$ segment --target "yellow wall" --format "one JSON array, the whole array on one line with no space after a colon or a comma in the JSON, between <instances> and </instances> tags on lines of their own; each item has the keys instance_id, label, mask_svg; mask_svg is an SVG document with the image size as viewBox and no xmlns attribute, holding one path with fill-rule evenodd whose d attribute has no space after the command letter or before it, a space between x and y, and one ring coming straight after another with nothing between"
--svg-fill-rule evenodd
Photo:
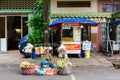
<instances>
[{"instance_id":1,"label":"yellow wall","mask_svg":"<svg viewBox=\"0 0 120 80\"><path fill-rule=\"evenodd\" d=\"M75 8L57 8L57 1L76 1L74 0L51 0L51 13L73 13L86 12L97 12L97 0L76 0L79 1L91 1L91 7L89 7L87 8L88 7L83 8L85 7Z\"/></svg>"}]
</instances>

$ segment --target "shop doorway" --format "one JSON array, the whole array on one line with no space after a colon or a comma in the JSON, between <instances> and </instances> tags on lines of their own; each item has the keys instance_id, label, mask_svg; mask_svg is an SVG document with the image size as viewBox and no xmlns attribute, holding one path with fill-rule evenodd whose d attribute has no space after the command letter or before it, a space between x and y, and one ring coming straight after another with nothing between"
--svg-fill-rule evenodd
<instances>
[{"instance_id":1,"label":"shop doorway","mask_svg":"<svg viewBox=\"0 0 120 80\"><path fill-rule=\"evenodd\" d=\"M81 41L85 41L86 40L91 41L91 27L86 26L85 25L82 29L81 35L82 33L81 37Z\"/></svg>"},{"instance_id":2,"label":"shop doorway","mask_svg":"<svg viewBox=\"0 0 120 80\"><path fill-rule=\"evenodd\" d=\"M7 16L7 50L18 50L19 48L18 49L19 41L20 39L28 33L28 26L27 28L25 22L27 19L27 17L15 16Z\"/></svg>"}]
</instances>

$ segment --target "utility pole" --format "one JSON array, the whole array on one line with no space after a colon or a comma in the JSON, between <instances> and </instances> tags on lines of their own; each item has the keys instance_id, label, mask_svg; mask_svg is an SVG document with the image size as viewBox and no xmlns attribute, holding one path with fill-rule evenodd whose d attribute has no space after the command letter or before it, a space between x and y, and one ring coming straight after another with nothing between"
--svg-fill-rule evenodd
<instances>
[{"instance_id":1,"label":"utility pole","mask_svg":"<svg viewBox=\"0 0 120 80\"><path fill-rule=\"evenodd\" d=\"M49 0L43 0L43 4L44 12L44 17L45 23L46 21L48 25L48 10L49 4Z\"/></svg>"},{"instance_id":2,"label":"utility pole","mask_svg":"<svg viewBox=\"0 0 120 80\"><path fill-rule=\"evenodd\" d=\"M49 17L48 10L49 4L49 0L43 0L43 5L44 11L43 12L44 16L44 20L47 24L48 26L49 22L48 17ZM49 41L49 38L48 29L46 28L44 32L44 42L46 46L50 46L48 45Z\"/></svg>"}]
</instances>

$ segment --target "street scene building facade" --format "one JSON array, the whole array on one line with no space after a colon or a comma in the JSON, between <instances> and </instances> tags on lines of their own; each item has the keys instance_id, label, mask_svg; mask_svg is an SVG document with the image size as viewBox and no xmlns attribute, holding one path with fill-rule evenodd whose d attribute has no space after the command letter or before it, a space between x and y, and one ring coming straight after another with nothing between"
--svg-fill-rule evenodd
<instances>
[{"instance_id":1,"label":"street scene building facade","mask_svg":"<svg viewBox=\"0 0 120 80\"><path fill-rule=\"evenodd\" d=\"M120 6L120 1L118 0L104 0L106 1L100 0L47 0L50 2L46 2L50 5L45 5L49 7L48 11L49 15L48 14L49 24L50 24L55 20L59 18L84 18L98 22L102 23L100 24L95 27L91 27L83 25L84 27L82 31L81 39L82 41L86 40L85 37L83 37L85 33L86 33L87 39L88 40L92 42L95 49L95 51L100 51L103 46L102 44L106 41L107 34L106 29L107 24L109 23L113 23L118 20L119 21L120 14L119 9L120 11L119 4ZM12 49L10 48L15 49L18 47L18 43L19 39L26 35L28 32L28 26L27 28L25 22L28 18L28 16L32 11L32 7L34 4L34 0L1 0L0 5L0 45L0 50L2 51L6 51ZM111 24L112 27L110 28L111 32L110 33L112 40L118 41L119 43L120 39L120 25L116 23L114 26ZM60 36L60 33L56 33ZM15 47L12 48L11 45ZM12 35L12 33L14 34L16 35ZM87 31L85 32L83 31Z\"/></svg>"},{"instance_id":2,"label":"street scene building facade","mask_svg":"<svg viewBox=\"0 0 120 80\"><path fill-rule=\"evenodd\" d=\"M103 43L106 42L106 37L108 36L107 33L106 29L108 21L109 19L109 23L114 23L117 17L118 20L119 16L119 9L120 11L119 7L120 1L116 0L104 0L106 1L100 0L73 0L75 1L71 0L55 0L53 1L51 0L50 5L51 3L50 10L51 14L50 15L50 20L51 22L55 20L53 19L60 18L84 18L89 19L94 21L99 22L102 24L95 27L86 27L88 28L87 31L89 38L88 36L88 40L92 41L92 42L94 45L96 51L100 51L102 47L103 47L105 46L101 44L105 44ZM111 27L112 28L110 33L112 40L118 41L120 40L118 36L119 36L119 25L117 24ZM112 32L116 32L116 28L118 32L113 34ZM115 37L116 35L116 39ZM83 33L84 35L84 32Z\"/></svg>"},{"instance_id":3,"label":"street scene building facade","mask_svg":"<svg viewBox=\"0 0 120 80\"><path fill-rule=\"evenodd\" d=\"M5 51L13 49L18 49L18 43L20 39L28 33L28 27L26 25L25 20L26 22L28 18L28 14L32 12L32 10L31 9L34 4L34 0L1 0L0 3L0 51Z\"/></svg>"}]
</instances>

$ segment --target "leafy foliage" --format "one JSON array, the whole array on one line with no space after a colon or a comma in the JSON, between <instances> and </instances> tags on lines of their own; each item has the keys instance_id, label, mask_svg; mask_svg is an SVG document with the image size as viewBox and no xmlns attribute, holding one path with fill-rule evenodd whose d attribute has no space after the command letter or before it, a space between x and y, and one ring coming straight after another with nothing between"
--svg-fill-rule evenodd
<instances>
[{"instance_id":1,"label":"leafy foliage","mask_svg":"<svg viewBox=\"0 0 120 80\"><path fill-rule=\"evenodd\" d=\"M43 13L43 0L35 0L35 2L36 2L34 7L33 8L33 13L35 14L39 13Z\"/></svg>"},{"instance_id":2,"label":"leafy foliage","mask_svg":"<svg viewBox=\"0 0 120 80\"><path fill-rule=\"evenodd\" d=\"M27 23L28 26L33 28L34 29L44 29L44 27L46 24L44 21L42 14L31 14L31 15L28 20Z\"/></svg>"},{"instance_id":3,"label":"leafy foliage","mask_svg":"<svg viewBox=\"0 0 120 80\"><path fill-rule=\"evenodd\" d=\"M43 13L43 9L42 0L36 0L36 4L33 9L33 13L31 14L27 22L28 27L31 27L32 30L31 33L28 34L28 42L34 44L39 44L44 42L44 38L43 34L44 36L44 31L47 24L44 20Z\"/></svg>"},{"instance_id":4,"label":"leafy foliage","mask_svg":"<svg viewBox=\"0 0 120 80\"><path fill-rule=\"evenodd\" d=\"M39 44L44 42L44 38L43 34L44 34L43 30L35 29L33 29L31 34L28 35L29 39L28 37L28 42L34 44Z\"/></svg>"}]
</instances>

